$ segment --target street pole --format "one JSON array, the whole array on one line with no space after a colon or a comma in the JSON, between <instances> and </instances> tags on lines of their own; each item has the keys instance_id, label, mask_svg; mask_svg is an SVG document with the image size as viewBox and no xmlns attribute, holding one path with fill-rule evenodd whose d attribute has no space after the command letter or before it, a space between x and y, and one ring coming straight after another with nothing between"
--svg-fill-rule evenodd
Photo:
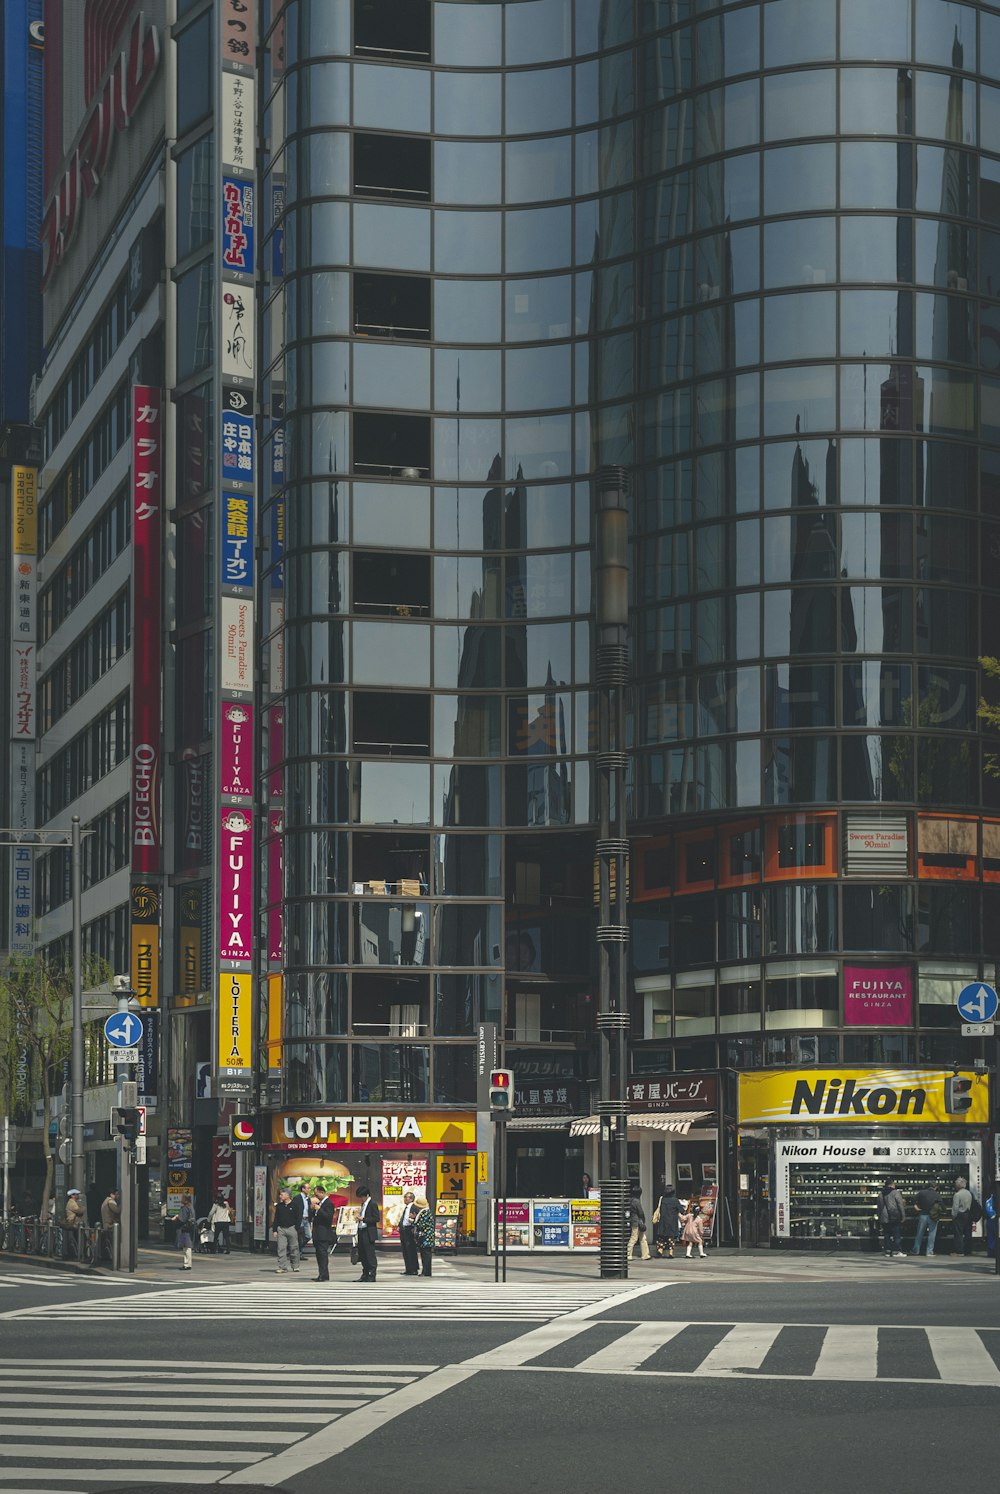
<instances>
[{"instance_id":1,"label":"street pole","mask_svg":"<svg viewBox=\"0 0 1000 1494\"><path fill-rule=\"evenodd\" d=\"M81 823L78 815L73 815L71 823L72 988L71 1104L71 1186L83 1193L85 1189L84 1112L85 1059L83 1015L82 930L82 872Z\"/></svg>"},{"instance_id":2,"label":"street pole","mask_svg":"<svg viewBox=\"0 0 1000 1494\"><path fill-rule=\"evenodd\" d=\"M9 1144L10 1136L9 1117L5 1113L3 1120L2 1144L3 1150L3 1222L6 1223L10 1216L10 1184L9 1161Z\"/></svg>"},{"instance_id":3,"label":"street pole","mask_svg":"<svg viewBox=\"0 0 1000 1494\"><path fill-rule=\"evenodd\" d=\"M598 1012L600 1055L598 1115L600 1120L599 1183L601 1202L600 1276L628 1278L626 1211L628 1196L627 1136L628 1110L627 1098L629 1014L626 953L629 934L626 895L628 845L625 806L626 767L625 692L628 682L628 538L627 473L623 467L606 467L596 473L596 522L595 526L597 598L596 678L599 710L598 773Z\"/></svg>"}]
</instances>

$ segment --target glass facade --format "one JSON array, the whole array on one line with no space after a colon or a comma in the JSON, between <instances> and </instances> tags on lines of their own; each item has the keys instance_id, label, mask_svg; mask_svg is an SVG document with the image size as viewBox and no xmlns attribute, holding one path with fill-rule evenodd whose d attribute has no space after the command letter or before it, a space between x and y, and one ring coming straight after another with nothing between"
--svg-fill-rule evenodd
<instances>
[{"instance_id":1,"label":"glass facade","mask_svg":"<svg viewBox=\"0 0 1000 1494\"><path fill-rule=\"evenodd\" d=\"M1000 8L926 0L608 0L356 5L287 0L272 40L262 108L269 228L263 403L270 416L262 534L270 536L263 596L272 720L264 777L284 776L285 1101L473 1104L475 1024L500 1022L511 1066L579 1112L590 1109L596 1072L594 907L596 700L592 672L592 476L602 465L628 468L632 495L631 761L633 1042L636 1070L836 1060L951 1061L956 1041L940 1020L956 974L992 977L999 954L1000 791L985 769L978 658L1000 652L996 559L1000 545L1000 153ZM867 966L902 968L914 996L903 1025L852 1031L844 984Z\"/></svg>"}]
</instances>

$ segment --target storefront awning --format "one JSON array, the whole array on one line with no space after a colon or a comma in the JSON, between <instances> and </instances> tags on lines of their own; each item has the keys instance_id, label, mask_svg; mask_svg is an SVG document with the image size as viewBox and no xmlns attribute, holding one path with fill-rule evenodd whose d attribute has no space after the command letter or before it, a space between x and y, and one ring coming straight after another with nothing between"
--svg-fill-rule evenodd
<instances>
[{"instance_id":1,"label":"storefront awning","mask_svg":"<svg viewBox=\"0 0 1000 1494\"><path fill-rule=\"evenodd\" d=\"M513 1118L506 1122L508 1130L525 1131L554 1131L567 1130L571 1125L573 1118L569 1116L540 1116L536 1117L526 1116L522 1116Z\"/></svg>"},{"instance_id":2,"label":"storefront awning","mask_svg":"<svg viewBox=\"0 0 1000 1494\"><path fill-rule=\"evenodd\" d=\"M656 1114L633 1114L628 1117L628 1130L651 1130L685 1135L692 1127L707 1121L715 1121L714 1111L675 1111ZM571 1136L593 1135L600 1133L601 1117L594 1115L574 1120L570 1128Z\"/></svg>"}]
</instances>

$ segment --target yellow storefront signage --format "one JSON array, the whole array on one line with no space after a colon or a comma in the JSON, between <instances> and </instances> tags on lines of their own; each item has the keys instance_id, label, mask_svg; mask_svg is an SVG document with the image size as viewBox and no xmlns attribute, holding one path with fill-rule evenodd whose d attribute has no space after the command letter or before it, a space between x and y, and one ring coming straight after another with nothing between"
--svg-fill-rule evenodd
<instances>
[{"instance_id":1,"label":"yellow storefront signage","mask_svg":"<svg viewBox=\"0 0 1000 1494\"><path fill-rule=\"evenodd\" d=\"M739 1074L739 1122L741 1126L779 1125L854 1124L872 1125L879 1122L923 1126L986 1125L989 1118L987 1075L968 1071L950 1072L917 1069L821 1068L804 1070L776 1070Z\"/></svg>"},{"instance_id":2,"label":"yellow storefront signage","mask_svg":"<svg viewBox=\"0 0 1000 1494\"><path fill-rule=\"evenodd\" d=\"M220 1071L233 1070L252 1070L252 976L246 973L224 972L220 977L218 1011L217 1066Z\"/></svg>"},{"instance_id":3,"label":"yellow storefront signage","mask_svg":"<svg viewBox=\"0 0 1000 1494\"><path fill-rule=\"evenodd\" d=\"M15 465L12 469L13 513L12 550L15 555L35 555L37 551L37 468Z\"/></svg>"},{"instance_id":4,"label":"yellow storefront signage","mask_svg":"<svg viewBox=\"0 0 1000 1494\"><path fill-rule=\"evenodd\" d=\"M144 1007L156 1007L159 1003L159 928L157 924L132 923L131 928L131 984L139 1002Z\"/></svg>"},{"instance_id":5,"label":"yellow storefront signage","mask_svg":"<svg viewBox=\"0 0 1000 1494\"><path fill-rule=\"evenodd\" d=\"M425 1113L417 1114L389 1110L373 1112L337 1114L333 1113L287 1112L272 1117L272 1144L282 1146L307 1144L312 1149L331 1149L359 1144L379 1144L412 1148L449 1146L462 1147L474 1146L476 1138L476 1119L474 1114Z\"/></svg>"},{"instance_id":6,"label":"yellow storefront signage","mask_svg":"<svg viewBox=\"0 0 1000 1494\"><path fill-rule=\"evenodd\" d=\"M475 1201L476 1167L473 1159L470 1155L466 1157L440 1156L436 1159L436 1197L439 1209L442 1199L450 1199L459 1203L461 1228L466 1235L475 1231Z\"/></svg>"}]
</instances>

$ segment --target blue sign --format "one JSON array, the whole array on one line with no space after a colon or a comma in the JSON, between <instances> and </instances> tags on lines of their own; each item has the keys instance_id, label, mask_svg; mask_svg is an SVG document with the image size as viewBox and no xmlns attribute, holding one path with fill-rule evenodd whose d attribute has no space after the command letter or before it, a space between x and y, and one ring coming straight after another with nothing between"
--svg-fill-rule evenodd
<instances>
[{"instance_id":1,"label":"blue sign","mask_svg":"<svg viewBox=\"0 0 1000 1494\"><path fill-rule=\"evenodd\" d=\"M222 492L222 584L228 586L253 587L253 534L252 499L247 495L230 492Z\"/></svg>"},{"instance_id":2,"label":"blue sign","mask_svg":"<svg viewBox=\"0 0 1000 1494\"><path fill-rule=\"evenodd\" d=\"M535 1201L533 1208L533 1220L535 1224L542 1224L553 1225L568 1224L570 1219L569 1203L542 1203Z\"/></svg>"},{"instance_id":3,"label":"blue sign","mask_svg":"<svg viewBox=\"0 0 1000 1494\"><path fill-rule=\"evenodd\" d=\"M957 998L958 1012L965 1022L988 1022L993 1020L1000 1006L1000 998L993 987L985 983L975 982L964 987Z\"/></svg>"},{"instance_id":4,"label":"blue sign","mask_svg":"<svg viewBox=\"0 0 1000 1494\"><path fill-rule=\"evenodd\" d=\"M104 1027L105 1038L110 1045L117 1048L131 1048L139 1043L143 1034L143 1024L139 1017L130 1012L117 1012L105 1020Z\"/></svg>"},{"instance_id":5,"label":"blue sign","mask_svg":"<svg viewBox=\"0 0 1000 1494\"><path fill-rule=\"evenodd\" d=\"M222 474L224 482L234 480L251 484L254 480L254 424L252 416L237 413L231 410L222 412Z\"/></svg>"},{"instance_id":6,"label":"blue sign","mask_svg":"<svg viewBox=\"0 0 1000 1494\"><path fill-rule=\"evenodd\" d=\"M223 205L223 248L222 261L224 269L250 274L254 272L254 187L252 183L224 176L222 197Z\"/></svg>"}]
</instances>

